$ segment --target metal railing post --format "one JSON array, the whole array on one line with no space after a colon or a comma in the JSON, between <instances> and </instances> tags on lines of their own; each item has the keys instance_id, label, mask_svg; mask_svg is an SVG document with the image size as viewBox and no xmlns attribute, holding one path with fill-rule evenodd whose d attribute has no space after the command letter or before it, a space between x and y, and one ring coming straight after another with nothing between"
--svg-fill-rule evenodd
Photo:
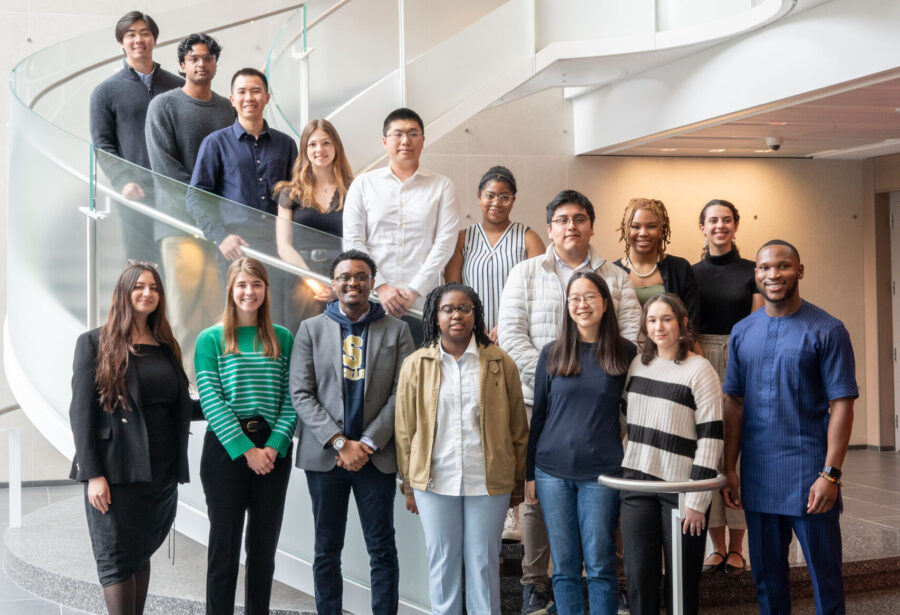
<instances>
[{"instance_id":1,"label":"metal railing post","mask_svg":"<svg viewBox=\"0 0 900 615\"><path fill-rule=\"evenodd\" d=\"M21 450L21 434L19 428L0 428L0 432L6 432L8 436L9 453L9 528L18 528L22 527L22 473Z\"/></svg>"},{"instance_id":2,"label":"metal railing post","mask_svg":"<svg viewBox=\"0 0 900 615\"><path fill-rule=\"evenodd\" d=\"M671 570L667 570L666 574L671 576L673 608L673 615L681 615L684 611L682 531L682 522L686 512L685 493L718 490L727 483L727 478L721 473L717 477L705 480L676 482L633 480L610 475L603 475L598 478L598 482L608 487L624 491L631 491L647 493L679 493L678 507L672 510L671 527L672 536L671 557Z\"/></svg>"}]
</instances>

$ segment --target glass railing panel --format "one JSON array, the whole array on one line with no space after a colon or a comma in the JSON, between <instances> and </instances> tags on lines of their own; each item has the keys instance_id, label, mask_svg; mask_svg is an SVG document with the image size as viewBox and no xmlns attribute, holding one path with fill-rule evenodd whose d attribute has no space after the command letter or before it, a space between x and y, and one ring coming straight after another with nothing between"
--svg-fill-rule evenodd
<instances>
[{"instance_id":1,"label":"glass railing panel","mask_svg":"<svg viewBox=\"0 0 900 615\"><path fill-rule=\"evenodd\" d=\"M505 3L481 19L431 48L408 63L406 73L408 102L427 122L431 122L494 81L515 66L516 62L529 57L530 23L527 11L521 10L521 2L513 1Z\"/></svg>"},{"instance_id":2,"label":"glass railing panel","mask_svg":"<svg viewBox=\"0 0 900 615\"><path fill-rule=\"evenodd\" d=\"M91 165L90 145L63 132L31 112L14 97L10 104L9 206L8 211L9 232L7 241L8 273L7 308L11 344L16 348L17 361L28 376L33 387L62 418L67 416L70 394L69 384L75 338L86 326L87 279L85 274L87 217L78 210L90 205L90 187L88 181Z\"/></svg>"}]
</instances>

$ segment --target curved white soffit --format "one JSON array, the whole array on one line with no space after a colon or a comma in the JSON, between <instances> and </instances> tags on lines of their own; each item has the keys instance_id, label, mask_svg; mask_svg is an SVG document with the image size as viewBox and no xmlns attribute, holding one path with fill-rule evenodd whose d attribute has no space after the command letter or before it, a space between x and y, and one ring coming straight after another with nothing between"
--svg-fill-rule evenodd
<instances>
[{"instance_id":1,"label":"curved white soffit","mask_svg":"<svg viewBox=\"0 0 900 615\"><path fill-rule=\"evenodd\" d=\"M766 0L760 4L742 12L714 21L678 29L659 32L593 40L562 41L549 44L535 54L535 74L560 61L644 53L724 40L738 36L772 23L786 16L796 6L797 0Z\"/></svg>"},{"instance_id":2,"label":"curved white soffit","mask_svg":"<svg viewBox=\"0 0 900 615\"><path fill-rule=\"evenodd\" d=\"M3 344L3 364L6 377L14 397L30 421L47 440L59 451L69 459L74 457L75 448L72 434L68 421L57 412L53 408L32 385L17 358L9 329L9 321L8 316L4 319Z\"/></svg>"}]
</instances>

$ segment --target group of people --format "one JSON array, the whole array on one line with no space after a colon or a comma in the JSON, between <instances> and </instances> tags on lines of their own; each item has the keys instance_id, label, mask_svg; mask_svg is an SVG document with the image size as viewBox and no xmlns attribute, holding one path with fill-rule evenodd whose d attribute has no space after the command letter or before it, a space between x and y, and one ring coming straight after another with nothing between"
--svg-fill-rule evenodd
<instances>
[{"instance_id":1,"label":"group of people","mask_svg":"<svg viewBox=\"0 0 900 615\"><path fill-rule=\"evenodd\" d=\"M392 512L398 474L407 510L419 514L425 538L432 613L499 613L499 551L504 524L518 520L524 545L522 613L584 613L583 582L587 583L590 613L615 613L619 596L616 563L617 530L621 529L628 603L632 613L658 613L663 600L671 613L671 587L659 594L662 570L672 570L669 518L678 496L613 490L597 482L604 473L640 480L686 481L728 476L724 492L688 494L683 529L684 612L697 613L700 573L743 574L742 534L748 527L752 572L762 613L789 613L787 547L795 531L809 563L819 613L843 613L838 488L857 394L852 349L844 325L798 295L803 269L797 249L781 239L767 242L750 262L737 251L738 209L726 200L710 200L699 214L705 249L697 264L667 253L671 225L660 200L631 199L619 226L625 257L610 263L591 246L596 212L585 194L563 189L546 207L547 248L536 231L509 219L518 192L513 174L501 165L487 171L477 187L483 222L462 230L452 181L420 167L425 125L415 111L399 108L386 116L382 134L389 165L353 178L337 132L326 120L313 120L302 132L299 150L291 138L268 127L261 114L269 98L264 74L243 68L232 78L230 102L210 89L221 47L208 34L190 34L177 48L183 83L151 61L159 29L149 16L132 11L115 27L126 65L93 92L90 117L95 146L198 188L179 195L109 172L124 198L149 201L173 215L193 218L208 241L155 228L169 302L156 264L130 261L117 282L106 324L78 338L70 417L77 447L71 477L84 482L88 526L109 613L143 613L150 571L149 560L174 520L177 484L189 480L186 449L191 418L207 420L200 470L210 521L206 612L233 613L241 540L246 519L246 613L267 613L295 436L296 466L305 472L315 524L314 586L318 613L342 612L341 558L350 494L355 498L370 560L373 613L397 612L399 573ZM283 261L328 274L331 285L299 285L322 314L298 313L291 276L244 255L242 247L272 244ZM255 233L254 210L278 216L275 238ZM234 211L205 201L206 191L246 205ZM185 365L194 370L201 400L191 401ZM224 315L209 288L225 288ZM715 549L704 562L707 526ZM296 223L322 232L298 237ZM342 234L343 250L323 239ZM185 332L206 327L193 341Z\"/></svg>"}]
</instances>

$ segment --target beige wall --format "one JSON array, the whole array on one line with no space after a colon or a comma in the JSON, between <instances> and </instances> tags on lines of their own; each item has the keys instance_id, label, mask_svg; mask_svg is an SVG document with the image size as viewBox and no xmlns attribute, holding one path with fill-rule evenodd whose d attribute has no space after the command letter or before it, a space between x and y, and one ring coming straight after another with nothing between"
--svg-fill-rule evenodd
<instances>
[{"instance_id":1,"label":"beige wall","mask_svg":"<svg viewBox=\"0 0 900 615\"><path fill-rule=\"evenodd\" d=\"M519 196L512 216L536 228L546 240L546 228L543 207L560 188L582 190L593 202L597 212L593 244L608 258L618 258L623 252L617 230L626 201L633 196L657 197L667 204L672 226L670 253L696 261L702 245L697 219L702 205L711 198L724 198L734 202L742 213L737 243L751 259L758 245L777 236L796 244L807 272L801 284L801 295L844 321L851 335L857 360L857 381L861 386L851 444L867 444L866 342L864 309L863 220L864 162L828 160L601 157L573 157L570 152L570 107L558 91L550 91L481 113L426 150L425 165L454 179L470 223L481 218L474 192L481 174L493 164L507 164L519 180Z\"/></svg>"}]
</instances>

